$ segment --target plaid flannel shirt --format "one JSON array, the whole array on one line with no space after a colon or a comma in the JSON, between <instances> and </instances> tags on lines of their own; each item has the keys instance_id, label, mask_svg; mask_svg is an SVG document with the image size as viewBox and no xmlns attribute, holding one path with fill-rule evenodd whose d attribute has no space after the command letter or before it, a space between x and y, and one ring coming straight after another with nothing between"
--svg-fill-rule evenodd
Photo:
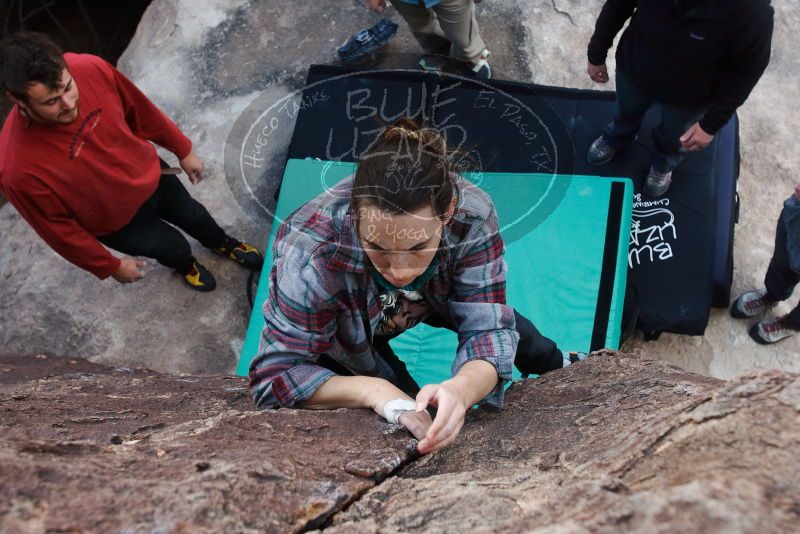
<instances>
[{"instance_id":1,"label":"plaid flannel shirt","mask_svg":"<svg viewBox=\"0 0 800 534\"><path fill-rule=\"evenodd\" d=\"M315 363L324 354L355 374L394 380L394 373L370 344L382 311L378 296L380 289L369 271L370 266L357 235L350 207L352 181L349 177L296 210L278 229L274 244L268 296L263 307L265 322L258 354L250 366L250 390L258 407L288 407L310 398L319 387L335 373ZM451 368L454 376L468 360L485 360L497 368L499 383L482 402L502 406L504 387L511 380L512 365L519 338L515 328L513 309L506 305L506 262L495 209L487 194L465 179L456 176L457 205L454 215L443 231L442 243L435 259L439 265L432 278L419 290L434 311L457 326L458 348Z\"/></svg>"}]
</instances>

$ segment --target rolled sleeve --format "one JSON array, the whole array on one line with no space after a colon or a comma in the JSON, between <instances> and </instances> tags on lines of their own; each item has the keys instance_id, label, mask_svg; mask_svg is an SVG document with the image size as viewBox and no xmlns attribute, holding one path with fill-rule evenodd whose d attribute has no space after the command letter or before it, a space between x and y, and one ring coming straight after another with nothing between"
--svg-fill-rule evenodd
<instances>
[{"instance_id":1,"label":"rolled sleeve","mask_svg":"<svg viewBox=\"0 0 800 534\"><path fill-rule=\"evenodd\" d=\"M488 317L497 314L497 329L488 331L484 328L480 330L473 331L458 329L459 345L454 363L452 367L452 372L455 376L463 365L472 360L483 360L493 365L497 372L499 380L494 389L484 398L482 402L499 408L503 403L505 388L512 379L512 366L518 343L519 337L515 329L513 310L507 306L495 306L479 305L481 308L471 308L463 303L453 303L452 310L462 324L471 320L464 320L460 313L467 317L472 316L478 324L474 326L486 326Z\"/></svg>"},{"instance_id":2,"label":"rolled sleeve","mask_svg":"<svg viewBox=\"0 0 800 534\"><path fill-rule=\"evenodd\" d=\"M271 271L268 296L263 309L265 321L258 355L250 365L250 384L251 394L258 408L290 407L311 397L321 385L336 373L315 364L320 355L332 347L336 326L336 313L335 300L325 295L317 275L309 264L301 268L279 260Z\"/></svg>"},{"instance_id":3,"label":"rolled sleeve","mask_svg":"<svg viewBox=\"0 0 800 534\"><path fill-rule=\"evenodd\" d=\"M467 361L483 360L492 364L497 371L499 379L498 384L482 402L496 406L502 406L505 387L511 380L512 366L519 339L516 329L513 309L506 305L506 264L503 257L504 245L497 228L496 216L493 210L488 220L475 231L480 233L467 240L476 244L457 261L454 283L454 294L450 304L450 310L458 330L459 345L452 369L454 376Z\"/></svg>"}]
</instances>

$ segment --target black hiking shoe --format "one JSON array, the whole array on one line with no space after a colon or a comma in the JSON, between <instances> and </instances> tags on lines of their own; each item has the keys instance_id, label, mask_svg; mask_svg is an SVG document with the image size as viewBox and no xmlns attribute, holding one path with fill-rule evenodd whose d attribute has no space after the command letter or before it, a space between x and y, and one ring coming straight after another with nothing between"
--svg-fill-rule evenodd
<instances>
[{"instance_id":1,"label":"black hiking shoe","mask_svg":"<svg viewBox=\"0 0 800 534\"><path fill-rule=\"evenodd\" d=\"M230 259L251 270L257 270L261 268L263 264L263 256L256 248L249 244L244 242L237 242L233 239L229 244L225 246L212 249L217 253Z\"/></svg>"},{"instance_id":2,"label":"black hiking shoe","mask_svg":"<svg viewBox=\"0 0 800 534\"><path fill-rule=\"evenodd\" d=\"M607 141L605 137L601 135L591 144L587 152L586 159L589 164L597 166L603 165L611 161L619 149L615 148Z\"/></svg>"},{"instance_id":3,"label":"black hiking shoe","mask_svg":"<svg viewBox=\"0 0 800 534\"><path fill-rule=\"evenodd\" d=\"M183 276L184 281L193 289L203 292L208 292L213 291L216 287L216 282L212 274L202 265L198 262L194 260L191 270Z\"/></svg>"},{"instance_id":4,"label":"black hiking shoe","mask_svg":"<svg viewBox=\"0 0 800 534\"><path fill-rule=\"evenodd\" d=\"M645 182L643 189L646 194L651 197L658 197L664 194L670 187L672 179L672 171L664 172L658 171L651 167Z\"/></svg>"}]
</instances>

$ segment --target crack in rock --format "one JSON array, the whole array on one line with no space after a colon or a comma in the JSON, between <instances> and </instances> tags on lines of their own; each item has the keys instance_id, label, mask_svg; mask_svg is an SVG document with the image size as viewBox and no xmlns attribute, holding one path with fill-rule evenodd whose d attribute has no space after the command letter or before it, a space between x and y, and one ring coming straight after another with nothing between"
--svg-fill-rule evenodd
<instances>
[{"instance_id":1,"label":"crack in rock","mask_svg":"<svg viewBox=\"0 0 800 534\"><path fill-rule=\"evenodd\" d=\"M569 12L559 9L556 3L556 0L551 0L551 4L554 11L559 14L566 17L573 26L577 26L572 16Z\"/></svg>"}]
</instances>

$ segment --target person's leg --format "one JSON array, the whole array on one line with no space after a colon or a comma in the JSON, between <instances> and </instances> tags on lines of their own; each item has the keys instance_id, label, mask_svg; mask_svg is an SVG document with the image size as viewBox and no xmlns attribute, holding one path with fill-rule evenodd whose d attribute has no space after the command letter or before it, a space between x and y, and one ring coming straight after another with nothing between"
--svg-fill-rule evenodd
<instances>
[{"instance_id":1,"label":"person's leg","mask_svg":"<svg viewBox=\"0 0 800 534\"><path fill-rule=\"evenodd\" d=\"M555 342L541 334L532 322L515 310L516 329L520 337L514 364L523 375L536 374L543 374L549 371L562 368L564 364L564 353L557 346Z\"/></svg>"},{"instance_id":2,"label":"person's leg","mask_svg":"<svg viewBox=\"0 0 800 534\"><path fill-rule=\"evenodd\" d=\"M586 154L586 161L593 165L599 166L610 162L618 151L635 140L641 127L642 122L647 111L652 104L652 99L633 85L623 73L617 70L616 75L616 99L612 109L612 121L605 126L601 135L592 142Z\"/></svg>"},{"instance_id":3,"label":"person's leg","mask_svg":"<svg viewBox=\"0 0 800 534\"><path fill-rule=\"evenodd\" d=\"M771 303L788 299L792 294L795 287L800 281L800 274L792 269L788 248L788 240L797 236L789 236L784 218L785 211L782 212L777 225L774 251L764 281L766 291L763 300ZM764 319L752 326L748 332L751 338L759 344L772 344L797 334L800 329L800 303L789 314L779 317Z\"/></svg>"},{"instance_id":4,"label":"person's leg","mask_svg":"<svg viewBox=\"0 0 800 534\"><path fill-rule=\"evenodd\" d=\"M448 53L451 43L445 36L437 21L433 11L420 4L414 5L406 3L400 0L389 0L402 17L404 18L416 40L426 53L437 54Z\"/></svg>"},{"instance_id":5,"label":"person's leg","mask_svg":"<svg viewBox=\"0 0 800 534\"><path fill-rule=\"evenodd\" d=\"M532 322L515 310L516 329L520 337L514 362L515 366L523 375L536 374L542 374L549 371L562 368L564 364L564 353L557 347L556 343L541 334ZM436 313L422 321L431 326L457 331L456 327Z\"/></svg>"},{"instance_id":6,"label":"person's leg","mask_svg":"<svg viewBox=\"0 0 800 534\"><path fill-rule=\"evenodd\" d=\"M800 275L792 270L790 266L787 244L787 234L782 212L776 226L774 251L764 279L765 290L757 289L746 291L736 298L730 309L730 313L734 318L743 319L762 315L780 301L788 299L791 295L796 285L800 280ZM800 311L796 311L793 316L800 319Z\"/></svg>"},{"instance_id":7,"label":"person's leg","mask_svg":"<svg viewBox=\"0 0 800 534\"><path fill-rule=\"evenodd\" d=\"M432 7L444 35L453 45L454 56L459 59L463 59L477 64L481 58L481 54L486 50L486 46L481 36L475 14L475 5L473 0L443 0Z\"/></svg>"},{"instance_id":8,"label":"person's leg","mask_svg":"<svg viewBox=\"0 0 800 534\"><path fill-rule=\"evenodd\" d=\"M212 249L230 245L231 240L224 231L211 216L204 206L192 198L176 175L162 175L158 189L160 194L159 200L154 207L155 213L159 217L180 228L205 246Z\"/></svg>"},{"instance_id":9,"label":"person's leg","mask_svg":"<svg viewBox=\"0 0 800 534\"><path fill-rule=\"evenodd\" d=\"M105 245L120 252L133 256L142 256L156 259L160 264L174 269L183 275L188 274L192 269L194 261L190 245L183 235L173 227L161 220L154 212L148 200L140 209L126 226L116 232L103 236L98 236L98 240Z\"/></svg>"},{"instance_id":10,"label":"person's leg","mask_svg":"<svg viewBox=\"0 0 800 534\"><path fill-rule=\"evenodd\" d=\"M787 244L787 233L782 212L777 224L774 251L764 280L764 284L766 289L766 296L773 301L782 301L788 299L792 294L795 287L800 281L800 274L792 270L790 266Z\"/></svg>"},{"instance_id":11,"label":"person's leg","mask_svg":"<svg viewBox=\"0 0 800 534\"><path fill-rule=\"evenodd\" d=\"M795 330L800 330L800 302L798 302L794 309L786 316L789 323Z\"/></svg>"},{"instance_id":12,"label":"person's leg","mask_svg":"<svg viewBox=\"0 0 800 534\"><path fill-rule=\"evenodd\" d=\"M685 108L665 105L661 104L661 123L651 131L654 143L652 164L652 168L661 174L673 171L682 161L686 154L681 145L680 138L688 129L704 115L706 109L696 108Z\"/></svg>"},{"instance_id":13,"label":"person's leg","mask_svg":"<svg viewBox=\"0 0 800 534\"><path fill-rule=\"evenodd\" d=\"M604 129L602 135L608 145L617 150L634 141L641 127L642 122L647 111L653 103L652 99L634 85L624 74L617 70L616 75L616 100L613 107L613 119Z\"/></svg>"}]
</instances>

